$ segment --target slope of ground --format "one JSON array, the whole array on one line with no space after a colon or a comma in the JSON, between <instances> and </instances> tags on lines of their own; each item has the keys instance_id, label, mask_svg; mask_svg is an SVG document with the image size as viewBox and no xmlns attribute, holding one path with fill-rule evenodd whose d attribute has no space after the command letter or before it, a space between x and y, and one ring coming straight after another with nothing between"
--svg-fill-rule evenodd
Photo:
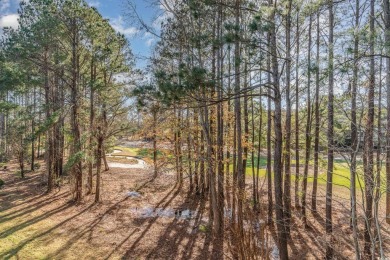
<instances>
[{"instance_id":1,"label":"slope of ground","mask_svg":"<svg viewBox=\"0 0 390 260\"><path fill-rule=\"evenodd\" d=\"M186 187L180 192L175 187L175 175L164 174L155 179L151 179L152 169L125 169L115 168L103 173L103 201L99 204L93 204L93 194L86 196L84 202L78 205L73 204L69 185L65 184L60 188L49 194L45 194L45 188L42 170L28 174L23 180L16 174L17 170L15 165L10 165L9 170L0 172L0 178L6 182L0 193L0 259L217 259L232 259L227 241L223 244L213 241L207 228L208 216L208 206L197 196L187 196ZM318 213L308 212L308 228L303 225L300 211L294 209L289 247L291 259L322 259L325 253L326 241L324 226L325 204L325 185L319 184ZM333 203L334 239L332 243L335 249L337 259L353 259L353 235L349 225L349 209L348 191L343 187L335 186ZM275 231L272 227L265 230L270 240L269 256L277 258L274 245ZM382 238L388 256L389 232L386 224L382 223L383 227ZM261 216L266 215L266 186L263 186ZM250 202L251 178L248 178L248 202ZM380 220L384 219L383 207L380 208ZM364 219L359 218L361 232ZM308 202L312 198L309 189ZM226 237L230 234L230 230L226 229Z\"/></svg>"}]
</instances>

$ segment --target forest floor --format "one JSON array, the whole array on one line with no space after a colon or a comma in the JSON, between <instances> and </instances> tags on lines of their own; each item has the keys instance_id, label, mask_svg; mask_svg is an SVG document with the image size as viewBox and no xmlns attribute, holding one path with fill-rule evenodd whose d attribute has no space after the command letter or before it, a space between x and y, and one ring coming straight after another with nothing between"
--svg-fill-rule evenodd
<instances>
[{"instance_id":1,"label":"forest floor","mask_svg":"<svg viewBox=\"0 0 390 260\"><path fill-rule=\"evenodd\" d=\"M93 203L94 195L87 195L82 203L75 205L72 201L69 184L64 183L62 187L49 194L45 193L43 174L44 168L28 174L24 180L19 177L16 164L9 164L7 170L0 171L0 178L6 183L0 191L0 259L217 259L232 259L228 244L213 240L207 227L208 217L208 205L197 196L188 196L186 185L180 192L175 186L175 174L162 174L153 180L151 169L129 169L113 168L103 173L102 202L98 204ZM289 247L291 259L323 259L325 254L326 240L324 226L325 204L325 185L319 184L318 213L313 213L308 209L308 228L303 225L300 211L293 210L291 237ZM348 190L342 187L335 186L333 207L334 237L332 244L335 249L337 259L353 259L353 235L349 225L349 209ZM390 256L390 233L387 225L383 222L382 237L385 247L385 254ZM267 228L266 232L272 241L275 236L275 228ZM261 211L266 214L266 191L262 195L263 205ZM383 201L381 201L380 220L384 219ZM276 251L271 241L269 251ZM251 190L250 177L246 189ZM361 231L363 219L359 219ZM311 199L311 190L307 199ZM224 233L229 235L229 229Z\"/></svg>"},{"instance_id":2,"label":"forest floor","mask_svg":"<svg viewBox=\"0 0 390 260\"><path fill-rule=\"evenodd\" d=\"M71 202L70 188L66 184L49 194L45 194L45 188L42 176L42 170L27 174L26 178L22 179L16 174L17 168L16 164L10 164L7 171L0 171L0 177L6 183L0 191L0 259L205 259L218 259L223 250L214 248L206 229L206 210L204 204L199 204L199 199L188 197L184 191L178 191L175 187L175 177L171 175L163 175L153 180L149 169L129 169L113 168L103 174L102 201L99 205L93 203L93 195L86 196L83 202L77 206ZM190 210L198 214L192 218L175 217L175 211ZM158 217L148 213L151 208L159 209L161 213ZM139 192L139 197L128 196L131 191Z\"/></svg>"}]
</instances>

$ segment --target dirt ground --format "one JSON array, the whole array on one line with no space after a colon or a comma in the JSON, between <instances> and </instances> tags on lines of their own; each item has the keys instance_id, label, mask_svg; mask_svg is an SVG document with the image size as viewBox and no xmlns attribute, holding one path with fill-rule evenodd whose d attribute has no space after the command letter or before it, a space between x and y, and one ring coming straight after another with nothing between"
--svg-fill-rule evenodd
<instances>
[{"instance_id":1,"label":"dirt ground","mask_svg":"<svg viewBox=\"0 0 390 260\"><path fill-rule=\"evenodd\" d=\"M93 204L93 194L86 196L83 202L77 206L73 203L69 185L65 184L50 194L46 194L42 174L43 169L34 173L28 173L26 178L22 179L15 174L16 166L10 165L8 171L0 171L0 178L5 181L5 185L0 191L0 259L203 259L231 259L231 254L226 242L223 244L213 240L207 228L208 207L196 196L187 196L187 192L175 189L175 176L167 174L161 175L152 181L152 169L125 169L113 168L103 174L103 201L99 204ZM299 211L293 211L291 238L289 245L291 259L324 259L326 240L324 229L324 186L319 188L319 214L308 213L309 226L304 228ZM335 235L332 243L336 252L336 259L353 259L352 232L349 226L348 210L349 206L348 196L336 186L333 218ZM382 234L385 247L389 244L389 233L385 223ZM185 210L189 210L194 213L189 219L175 216ZM271 237L275 236L274 228L270 228L266 231ZM128 196L129 191L137 191L140 196ZM157 209L161 214L150 213L150 209ZM262 209L265 213L266 201ZM229 229L224 233L229 237Z\"/></svg>"}]
</instances>

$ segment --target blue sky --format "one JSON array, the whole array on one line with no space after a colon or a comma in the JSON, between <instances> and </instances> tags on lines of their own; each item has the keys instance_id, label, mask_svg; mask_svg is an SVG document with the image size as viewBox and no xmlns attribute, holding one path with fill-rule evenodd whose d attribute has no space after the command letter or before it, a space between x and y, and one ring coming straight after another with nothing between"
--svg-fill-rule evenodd
<instances>
[{"instance_id":1,"label":"blue sky","mask_svg":"<svg viewBox=\"0 0 390 260\"><path fill-rule=\"evenodd\" d=\"M139 26L129 18L130 9L127 4L127 0L87 0L88 4L97 8L102 15L110 20L110 22L114 29L123 34L128 38L134 53L137 59L137 67L142 68L147 64L147 58L153 45L157 39L153 35L140 30ZM133 0L140 16L152 27L157 30L159 29L159 21L162 11L159 6L152 5L149 0ZM0 0L0 28L7 27L17 27L17 9L21 0Z\"/></svg>"}]
</instances>

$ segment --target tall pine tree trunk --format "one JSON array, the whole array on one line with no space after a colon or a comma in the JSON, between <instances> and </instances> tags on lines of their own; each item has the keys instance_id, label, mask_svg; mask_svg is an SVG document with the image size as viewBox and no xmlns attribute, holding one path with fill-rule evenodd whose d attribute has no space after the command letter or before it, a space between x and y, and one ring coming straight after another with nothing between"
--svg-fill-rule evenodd
<instances>
[{"instance_id":1,"label":"tall pine tree trunk","mask_svg":"<svg viewBox=\"0 0 390 260\"><path fill-rule=\"evenodd\" d=\"M316 27L317 31L316 40L316 75L315 98L315 126L314 149L314 171L313 178L312 201L312 211L315 212L317 211L317 185L319 169L319 155L320 151L319 151L320 117L320 100L319 102L320 94L319 90L320 88L320 70L319 72L320 64L320 13L318 10L317 15L317 23Z\"/></svg>"},{"instance_id":2,"label":"tall pine tree trunk","mask_svg":"<svg viewBox=\"0 0 390 260\"><path fill-rule=\"evenodd\" d=\"M351 225L353 230L354 238L354 245L356 253L356 259L360 259L360 251L358 239L357 210L356 212L356 185L357 167L356 160L359 149L359 145L357 125L357 105L356 101L357 95L358 73L359 42L359 34L355 32L354 39L354 57L353 74L351 90L351 157L350 180L350 189L351 211ZM360 1L356 0L355 21L355 28L359 28L360 10Z\"/></svg>"},{"instance_id":3,"label":"tall pine tree trunk","mask_svg":"<svg viewBox=\"0 0 390 260\"><path fill-rule=\"evenodd\" d=\"M286 128L285 139L285 165L284 193L283 195L285 212L286 230L287 234L290 234L290 230L291 206L291 101L290 92L291 70L291 14L292 0L287 1L286 29L286 86L286 123L285 130Z\"/></svg>"},{"instance_id":4,"label":"tall pine tree trunk","mask_svg":"<svg viewBox=\"0 0 390 260\"><path fill-rule=\"evenodd\" d=\"M235 52L234 56L235 64L235 98L234 102L235 106L235 118L237 154L237 163L236 172L238 189L237 198L237 219L238 229L241 235L243 231L243 208L244 190L245 186L244 179L243 153L242 134L241 111L240 85L241 84L240 77L240 61L241 57L240 44L240 39L237 32L237 35L235 41ZM238 31L240 26L240 0L235 0L235 23Z\"/></svg>"},{"instance_id":5,"label":"tall pine tree trunk","mask_svg":"<svg viewBox=\"0 0 390 260\"><path fill-rule=\"evenodd\" d=\"M330 0L328 8L329 8L329 22L328 57L329 82L328 95L328 129L327 133L328 143L328 157L327 174L326 197L326 232L327 236L326 259L332 259L334 254L333 250L332 237L332 204L333 182L334 153L334 67L333 69L334 60L334 21L333 4L333 0Z\"/></svg>"},{"instance_id":6,"label":"tall pine tree trunk","mask_svg":"<svg viewBox=\"0 0 390 260\"><path fill-rule=\"evenodd\" d=\"M386 96L387 102L387 114L386 145L386 223L390 225L390 46L388 43L386 46L386 56L387 54L386 63L386 84L387 98ZM384 11L385 29L385 42L390 43L390 5L389 1L384 1L383 4Z\"/></svg>"},{"instance_id":7,"label":"tall pine tree trunk","mask_svg":"<svg viewBox=\"0 0 390 260\"><path fill-rule=\"evenodd\" d=\"M270 97L272 93L270 88L268 88L267 111L267 139L266 143L267 147L267 168L266 170L267 174L268 206L268 220L267 222L270 226L273 222L273 207L272 186L272 167L271 163L272 157L271 153L272 145L271 141L272 125L271 99ZM267 62L267 71L271 71L270 59L270 55L268 55ZM268 82L271 82L271 76L269 72L268 75ZM268 32L268 44L270 44L270 35Z\"/></svg>"},{"instance_id":8,"label":"tall pine tree trunk","mask_svg":"<svg viewBox=\"0 0 390 260\"><path fill-rule=\"evenodd\" d=\"M374 48L375 34L374 29L375 17L374 19L375 11L375 5L374 0L370 0L370 56L371 54L370 65L368 93L368 109L366 121L364 140L364 150L363 161L364 167L365 195L366 202L365 213L365 219L364 242L365 240L364 252L367 258L371 258L373 249L371 243L372 231L371 233L372 213L373 204L374 182L374 165L373 150L374 146L373 142L374 120L375 112L374 108L375 88L375 67Z\"/></svg>"},{"instance_id":9,"label":"tall pine tree trunk","mask_svg":"<svg viewBox=\"0 0 390 260\"><path fill-rule=\"evenodd\" d=\"M71 86L71 103L72 107L71 112L71 121L73 137L72 150L72 154L75 158L75 163L72 168L72 172L74 177L75 186L74 184L74 198L76 202L81 202L83 194L82 191L82 162L80 156L81 151L82 147L81 140L81 134L79 118L80 109L79 98L79 88L78 84L79 76L79 57L78 53L79 43L79 35L76 18L72 18L71 24L72 36L72 54L71 59L72 63Z\"/></svg>"},{"instance_id":10,"label":"tall pine tree trunk","mask_svg":"<svg viewBox=\"0 0 390 260\"><path fill-rule=\"evenodd\" d=\"M309 43L308 44L308 68L307 72L308 74L307 90L306 102L307 108L307 118L305 134L306 139L305 140L305 158L304 173L302 185L302 209L303 221L306 227L307 225L306 207L307 201L306 202L307 191L307 182L308 176L309 164L311 153L311 130L312 126L311 125L312 121L311 116L312 116L311 105L311 57L312 33L311 35L312 27L312 13L309 18L308 39Z\"/></svg>"},{"instance_id":11,"label":"tall pine tree trunk","mask_svg":"<svg viewBox=\"0 0 390 260\"><path fill-rule=\"evenodd\" d=\"M275 200L276 223L278 234L278 243L280 258L282 260L288 260L287 238L285 222L284 218L283 195L282 182L283 184L282 171L282 153L283 149L282 120L282 107L281 92L279 80L279 72L276 35L276 16L275 18L277 4L271 0L270 3L273 7L270 19L272 23L270 31L271 63L272 69L272 79L274 90L274 103L275 107L274 118L274 132L275 136L274 155L274 178Z\"/></svg>"},{"instance_id":12,"label":"tall pine tree trunk","mask_svg":"<svg viewBox=\"0 0 390 260\"><path fill-rule=\"evenodd\" d=\"M296 21L297 49L295 69L295 125L295 162L296 160L295 167L295 187L294 191L295 201L295 208L299 208L299 192L300 170L300 158L299 135L299 65L300 43L299 12L298 10Z\"/></svg>"}]
</instances>

